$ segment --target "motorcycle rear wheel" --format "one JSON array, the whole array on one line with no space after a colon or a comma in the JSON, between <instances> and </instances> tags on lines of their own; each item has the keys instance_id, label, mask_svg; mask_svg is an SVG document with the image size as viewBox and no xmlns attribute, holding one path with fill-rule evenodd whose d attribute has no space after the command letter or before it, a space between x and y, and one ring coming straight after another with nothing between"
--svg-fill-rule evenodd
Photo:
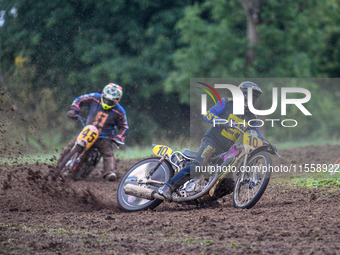
<instances>
[{"instance_id":1,"label":"motorcycle rear wheel","mask_svg":"<svg viewBox=\"0 0 340 255\"><path fill-rule=\"evenodd\" d=\"M158 163L160 158L153 157L145 159L132 166L126 173L121 180L117 192L117 198L118 206L122 209L126 211L137 211L156 208L163 201L158 199L150 200L145 199L129 195L124 192L124 186L127 184L131 184L138 185L137 180L142 178L146 176L153 167ZM151 177L151 179L163 182L167 182L174 174L173 168L169 162L164 161L157 169ZM158 188L156 185L145 185L146 187L155 189Z\"/></svg>"}]
</instances>

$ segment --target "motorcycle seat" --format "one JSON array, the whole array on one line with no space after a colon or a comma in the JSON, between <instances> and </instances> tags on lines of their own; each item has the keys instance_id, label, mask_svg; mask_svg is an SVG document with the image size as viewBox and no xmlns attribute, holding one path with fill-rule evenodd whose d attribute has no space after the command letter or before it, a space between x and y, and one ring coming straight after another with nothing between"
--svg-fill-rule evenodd
<instances>
[{"instance_id":1,"label":"motorcycle seat","mask_svg":"<svg viewBox=\"0 0 340 255\"><path fill-rule=\"evenodd\" d=\"M187 149L183 149L185 150L182 152L184 156L188 157L189 158L193 159L197 156L197 152L191 151Z\"/></svg>"}]
</instances>

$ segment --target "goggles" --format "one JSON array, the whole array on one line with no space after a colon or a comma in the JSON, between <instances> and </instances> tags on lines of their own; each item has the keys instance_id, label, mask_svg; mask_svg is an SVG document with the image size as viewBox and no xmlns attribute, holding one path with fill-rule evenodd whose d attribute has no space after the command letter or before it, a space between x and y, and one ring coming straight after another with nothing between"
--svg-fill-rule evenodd
<instances>
[{"instance_id":1,"label":"goggles","mask_svg":"<svg viewBox=\"0 0 340 255\"><path fill-rule=\"evenodd\" d=\"M113 102L112 100L105 98L103 98L103 103L109 106L113 106L116 105L118 100L116 99L115 98Z\"/></svg>"}]
</instances>

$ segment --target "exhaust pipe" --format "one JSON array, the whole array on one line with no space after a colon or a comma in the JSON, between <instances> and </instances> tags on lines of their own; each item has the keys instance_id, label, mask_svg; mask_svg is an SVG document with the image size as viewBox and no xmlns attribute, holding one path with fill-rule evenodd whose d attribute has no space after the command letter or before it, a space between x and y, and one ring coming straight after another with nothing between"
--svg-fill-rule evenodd
<instances>
[{"instance_id":1,"label":"exhaust pipe","mask_svg":"<svg viewBox=\"0 0 340 255\"><path fill-rule=\"evenodd\" d=\"M124 186L124 191L126 194L150 200L157 199L163 200L166 199L162 196L156 193L155 190L139 186L131 184L128 184Z\"/></svg>"}]
</instances>

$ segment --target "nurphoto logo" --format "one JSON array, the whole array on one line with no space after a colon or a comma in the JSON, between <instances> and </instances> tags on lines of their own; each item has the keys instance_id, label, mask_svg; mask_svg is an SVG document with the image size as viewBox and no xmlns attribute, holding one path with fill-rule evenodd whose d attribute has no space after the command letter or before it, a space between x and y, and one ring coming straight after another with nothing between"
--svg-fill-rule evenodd
<instances>
[{"instance_id":1,"label":"nurphoto logo","mask_svg":"<svg viewBox=\"0 0 340 255\"><path fill-rule=\"evenodd\" d=\"M206 89L201 89L206 92L206 94L201 94L201 114L203 115L207 114L207 94L212 98L215 104L218 103L222 104L221 98L215 89L226 89L230 91L232 95L233 111L233 115L244 115L244 106L245 100L244 95L240 88L234 85L228 84L215 84L214 87L198 81L198 83L210 89L217 97L219 101L217 103L211 92ZM281 97L281 116L287 116L287 105L294 105L306 116L312 116L311 112L303 105L311 100L311 93L308 89L292 87L283 87L280 89ZM272 104L269 109L261 110L255 108L254 105L252 89L248 88L247 104L250 112L256 115L267 116L275 112L278 106L278 92L280 90L276 87L272 87ZM298 125L297 119L286 119L282 120L278 119L252 119L254 120L249 120L247 124L252 127L262 127L266 121L270 123L273 128L276 122L280 122L282 127L294 127ZM227 124L229 120L217 119L213 121L214 126L221 124ZM292 93L303 95L293 99L286 96ZM238 123L230 123L230 125L236 124Z\"/></svg>"}]
</instances>

